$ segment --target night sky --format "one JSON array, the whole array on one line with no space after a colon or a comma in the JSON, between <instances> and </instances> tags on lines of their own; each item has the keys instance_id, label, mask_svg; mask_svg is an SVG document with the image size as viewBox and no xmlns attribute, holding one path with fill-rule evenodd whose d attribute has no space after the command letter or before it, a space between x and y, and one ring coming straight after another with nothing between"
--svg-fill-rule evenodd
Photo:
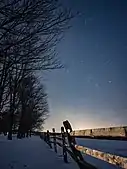
<instances>
[{"instance_id":1,"label":"night sky","mask_svg":"<svg viewBox=\"0 0 127 169\"><path fill-rule=\"evenodd\" d=\"M63 5L70 7L74 12L79 11L81 14L71 21L72 28L66 31L64 38L57 47L58 54L62 61L65 65L65 69L61 70L56 70L50 73L47 73L45 82L47 90L49 96L50 116L45 125L45 129L50 129L54 126L58 131L62 125L62 121L68 119L71 123L74 129L79 129L114 126L123 125L127 124L127 53L127 0L63 0Z\"/></svg>"}]
</instances>

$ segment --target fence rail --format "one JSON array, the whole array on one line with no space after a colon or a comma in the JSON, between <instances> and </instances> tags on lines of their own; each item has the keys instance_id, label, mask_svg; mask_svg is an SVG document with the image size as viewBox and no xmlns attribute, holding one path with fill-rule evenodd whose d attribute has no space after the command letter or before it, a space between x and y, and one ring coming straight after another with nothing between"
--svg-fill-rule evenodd
<instances>
[{"instance_id":1,"label":"fence rail","mask_svg":"<svg viewBox=\"0 0 127 169\"><path fill-rule=\"evenodd\" d=\"M61 147L63 150L63 158L65 163L68 163L68 155L66 154L69 154L77 164L78 165L80 169L97 169L96 167L86 162L83 157L82 154L83 153L99 159L107 162L108 163L118 166L124 169L127 169L127 159L126 157L122 157L115 155L103 152L79 145L77 145L75 138L78 137L87 137L92 138L107 139L126 140L127 138L127 126L121 127L104 128L98 129L72 131L72 128L69 122L68 121L64 121L63 123L64 127L61 127L61 133L56 133L54 128L53 128L52 132L46 131L48 132L43 132L41 137L43 138L50 147L51 148L53 147L52 144L54 145L54 149L57 154L57 145ZM65 132L64 130L65 128Z\"/></svg>"},{"instance_id":2,"label":"fence rail","mask_svg":"<svg viewBox=\"0 0 127 169\"><path fill-rule=\"evenodd\" d=\"M88 148L83 146L75 145L75 148L81 152L83 153L94 157L107 162L111 164L113 164L123 168L127 168L127 158L118 156L117 155L113 155L108 153L106 153L96 150Z\"/></svg>"}]
</instances>

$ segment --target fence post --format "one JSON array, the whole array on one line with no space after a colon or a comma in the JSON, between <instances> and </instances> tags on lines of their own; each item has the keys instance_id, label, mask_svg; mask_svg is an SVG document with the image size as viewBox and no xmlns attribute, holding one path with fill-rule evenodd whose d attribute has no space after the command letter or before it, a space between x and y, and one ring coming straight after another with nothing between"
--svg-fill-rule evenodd
<instances>
[{"instance_id":1,"label":"fence post","mask_svg":"<svg viewBox=\"0 0 127 169\"><path fill-rule=\"evenodd\" d=\"M61 127L62 140L63 144L63 154L64 162L67 163L68 163L67 156L66 146L65 137L64 127Z\"/></svg>"},{"instance_id":2,"label":"fence post","mask_svg":"<svg viewBox=\"0 0 127 169\"><path fill-rule=\"evenodd\" d=\"M51 149L52 147L50 139L50 135L49 130L47 130L47 134L46 139L47 144L50 146Z\"/></svg>"},{"instance_id":3,"label":"fence post","mask_svg":"<svg viewBox=\"0 0 127 169\"><path fill-rule=\"evenodd\" d=\"M63 122L63 124L65 128L68 140L69 145L72 151L74 159L77 163L80 169L88 168L89 169L95 169L97 168L89 164L85 161L84 160L84 159L80 151L79 151L75 148L76 142L75 138L70 135L70 132L72 132L72 128L71 125L68 120L67 120ZM85 167L84 165L85 163Z\"/></svg>"},{"instance_id":4,"label":"fence post","mask_svg":"<svg viewBox=\"0 0 127 169\"><path fill-rule=\"evenodd\" d=\"M53 133L53 137L54 147L55 152L57 153L57 149L56 138L55 128L52 129Z\"/></svg>"}]
</instances>

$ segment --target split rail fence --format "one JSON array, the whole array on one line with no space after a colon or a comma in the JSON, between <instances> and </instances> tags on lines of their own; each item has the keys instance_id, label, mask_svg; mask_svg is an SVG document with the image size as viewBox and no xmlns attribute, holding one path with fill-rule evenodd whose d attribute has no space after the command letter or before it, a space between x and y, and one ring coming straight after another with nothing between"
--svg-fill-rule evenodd
<instances>
[{"instance_id":1,"label":"split rail fence","mask_svg":"<svg viewBox=\"0 0 127 169\"><path fill-rule=\"evenodd\" d=\"M63 159L65 163L68 163L68 155L70 155L77 164L78 165L80 169L97 169L96 167L89 163L85 161L83 156L82 153L86 154L99 159L107 162L108 163L118 166L122 168L127 169L127 158L115 155L92 149L79 145L77 145L75 137L76 138L83 138L98 139L115 140L119 140L117 141L123 140L127 141L127 126L122 127L118 127L94 129L83 130L73 131L70 123L67 120L63 122L63 126L61 128L61 133L56 133L54 128L53 127L52 132L46 131L48 132L44 132L41 134L41 138L51 147L49 148L54 148L54 150L57 154L58 145L59 146L62 148L63 152Z\"/></svg>"}]
</instances>

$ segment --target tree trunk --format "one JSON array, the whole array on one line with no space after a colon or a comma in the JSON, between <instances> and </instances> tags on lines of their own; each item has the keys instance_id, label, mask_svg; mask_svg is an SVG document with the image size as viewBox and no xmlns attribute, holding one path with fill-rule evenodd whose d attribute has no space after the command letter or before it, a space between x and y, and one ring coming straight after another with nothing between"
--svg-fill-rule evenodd
<instances>
[{"instance_id":1,"label":"tree trunk","mask_svg":"<svg viewBox=\"0 0 127 169\"><path fill-rule=\"evenodd\" d=\"M23 138L24 129L23 128L23 124L24 112L25 110L23 104L22 107L22 112L20 120L20 124L19 124L17 138L21 139L22 138Z\"/></svg>"},{"instance_id":2,"label":"tree trunk","mask_svg":"<svg viewBox=\"0 0 127 169\"><path fill-rule=\"evenodd\" d=\"M8 136L8 140L12 140L12 134L13 122L13 115L14 117L13 111L10 115L9 122L9 129Z\"/></svg>"}]
</instances>

